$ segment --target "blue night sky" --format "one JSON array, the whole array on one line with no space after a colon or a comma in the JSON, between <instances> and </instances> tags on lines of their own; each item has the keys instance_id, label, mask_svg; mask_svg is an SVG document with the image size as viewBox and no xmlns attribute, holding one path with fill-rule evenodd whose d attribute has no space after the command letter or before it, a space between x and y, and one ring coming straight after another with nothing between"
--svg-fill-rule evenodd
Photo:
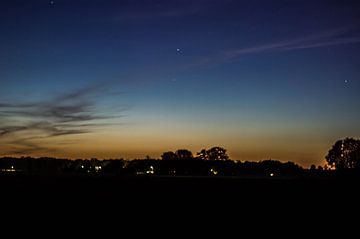
<instances>
[{"instance_id":1,"label":"blue night sky","mask_svg":"<svg viewBox=\"0 0 360 239\"><path fill-rule=\"evenodd\" d=\"M293 161L301 165L324 164L324 157L333 143L342 137L360 137L360 1L312 0L237 1L225 0L117 0L58 0L48 1L2 0L0 7L0 155L46 155L59 157L142 158L146 155L158 157L165 151L186 148L195 153L201 149L217 145L227 148L231 158L237 160L261 160L270 158L285 161Z\"/></svg>"}]
</instances>

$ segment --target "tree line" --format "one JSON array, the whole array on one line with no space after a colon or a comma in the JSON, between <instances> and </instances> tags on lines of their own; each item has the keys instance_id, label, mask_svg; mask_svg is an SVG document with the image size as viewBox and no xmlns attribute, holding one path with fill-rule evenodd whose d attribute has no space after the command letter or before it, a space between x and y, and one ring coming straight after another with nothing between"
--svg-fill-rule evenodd
<instances>
[{"instance_id":1,"label":"tree line","mask_svg":"<svg viewBox=\"0 0 360 239\"><path fill-rule=\"evenodd\" d=\"M244 162L231 160L227 154L227 150L221 147L213 147L209 149L203 149L195 155L190 151L186 149L180 149L174 152L171 151L165 152L161 155L161 159L153 159L148 156L144 159L125 160L123 159L109 159L101 160L93 158L89 160L79 159L74 160L45 157L38 158L26 157L19 158L7 157L0 158L0 169L2 172L25 173L45 173L54 174L59 173L96 174L135 175L153 175L176 176L229 176L252 175L274 176L299 175L303 169L298 165L292 162L283 163L275 160L266 160L258 162Z\"/></svg>"},{"instance_id":2,"label":"tree line","mask_svg":"<svg viewBox=\"0 0 360 239\"><path fill-rule=\"evenodd\" d=\"M85 159L77 159L75 160L46 157L37 158L27 157L16 158L12 157L6 157L0 158L0 173L45 173L52 174L61 173L94 174L133 175L153 175L176 176L186 175L203 176L265 176L269 177L290 176L299 176L311 174L316 175L327 175L329 170L312 165L309 171L292 162L282 162L275 160L265 160L257 162L248 162L234 161L229 158L226 149L219 147L213 147L209 149L202 149L195 155L190 151L186 149L180 149L174 152L170 151L165 152L161 155L161 159L153 159L148 156L144 159L125 160L123 159L109 159L101 160L94 158L89 160ZM339 171L353 170L358 171L360 168L360 140L351 138L347 138L342 140L338 140L329 151L325 158L330 168L335 168Z\"/></svg>"},{"instance_id":3,"label":"tree line","mask_svg":"<svg viewBox=\"0 0 360 239\"><path fill-rule=\"evenodd\" d=\"M249 176L254 176L258 175L271 177L284 176L300 175L305 171L302 167L292 162L288 162L284 163L276 160L266 160L258 162L245 162L229 160L222 161L218 160L201 160L197 159L189 160L171 160L153 159L149 158L143 159L126 160L122 159L107 159L103 160L93 159L88 160L80 159L74 160L66 159L21 157L23 158L4 157L0 159L0 173L24 173L57 174L68 173L98 175L106 174L119 175L147 175L180 176L240 176L244 175Z\"/></svg>"}]
</instances>

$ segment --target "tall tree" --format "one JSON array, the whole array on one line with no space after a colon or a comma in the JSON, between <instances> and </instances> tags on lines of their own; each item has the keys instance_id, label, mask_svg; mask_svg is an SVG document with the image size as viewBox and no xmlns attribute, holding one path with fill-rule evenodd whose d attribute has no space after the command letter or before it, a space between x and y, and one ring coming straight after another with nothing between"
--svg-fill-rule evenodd
<instances>
[{"instance_id":1,"label":"tall tree","mask_svg":"<svg viewBox=\"0 0 360 239\"><path fill-rule=\"evenodd\" d=\"M197 158L203 160L208 160L208 154L206 149L202 149L201 151L197 153Z\"/></svg>"},{"instance_id":2,"label":"tall tree","mask_svg":"<svg viewBox=\"0 0 360 239\"><path fill-rule=\"evenodd\" d=\"M336 169L344 169L359 168L360 166L360 140L355 139L351 138L347 138L343 140L338 140L332 147L329 151L327 156L325 157L327 162L330 166L335 166Z\"/></svg>"},{"instance_id":3,"label":"tall tree","mask_svg":"<svg viewBox=\"0 0 360 239\"><path fill-rule=\"evenodd\" d=\"M199 159L206 160L228 160L229 158L229 157L226 152L226 149L225 149L221 147L213 147L208 150L202 149L199 153L198 151L197 156Z\"/></svg>"}]
</instances>

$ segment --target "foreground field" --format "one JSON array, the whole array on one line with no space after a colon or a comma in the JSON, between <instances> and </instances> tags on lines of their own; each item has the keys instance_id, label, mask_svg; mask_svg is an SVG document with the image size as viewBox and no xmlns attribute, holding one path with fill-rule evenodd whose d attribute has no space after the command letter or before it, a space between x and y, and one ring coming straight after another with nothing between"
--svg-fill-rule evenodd
<instances>
[{"instance_id":1,"label":"foreground field","mask_svg":"<svg viewBox=\"0 0 360 239\"><path fill-rule=\"evenodd\" d=\"M348 198L350 200L357 197L359 182L353 178L322 178L318 177L304 178L278 178L234 177L153 177L139 176L127 177L103 176L69 175L0 175L0 182L3 200L16 200L20 198L25 201L73 201L77 200L91 202L113 202L156 201L160 200L168 202L185 199L184 203L199 200L205 200L210 201L216 199L223 201L229 200L233 202L287 202L291 201L305 203L310 202L322 204L334 197Z\"/></svg>"},{"instance_id":2,"label":"foreground field","mask_svg":"<svg viewBox=\"0 0 360 239\"><path fill-rule=\"evenodd\" d=\"M335 221L347 224L346 218L352 218L358 215L358 207L359 198L358 194L359 182L353 178L286 178L196 177L153 177L135 176L131 177L68 175L49 176L43 175L0 175L2 216L9 222L15 222L24 225L40 225L48 224L60 230L62 224L71 225L86 224L87 230L92 230L97 223L109 224L117 224L117 227L124 229L119 223L163 228L164 226L185 232L191 228L202 231L197 225L205 222L218 225L205 230L226 230L238 233L239 228L246 229L242 225L272 225L274 230L281 230L285 225L293 227L295 231L303 228L305 224L308 228L316 227L325 222L331 223ZM234 226L228 228L230 224Z\"/></svg>"}]
</instances>

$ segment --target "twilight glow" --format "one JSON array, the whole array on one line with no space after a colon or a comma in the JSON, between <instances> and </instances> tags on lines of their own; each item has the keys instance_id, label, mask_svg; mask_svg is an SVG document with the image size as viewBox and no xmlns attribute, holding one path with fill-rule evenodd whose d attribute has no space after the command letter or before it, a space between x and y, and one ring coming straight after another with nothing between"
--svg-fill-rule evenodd
<instances>
[{"instance_id":1,"label":"twilight glow","mask_svg":"<svg viewBox=\"0 0 360 239\"><path fill-rule=\"evenodd\" d=\"M59 0L47 1L3 0L0 5L0 156L34 156L120 158L142 158L146 155L158 157L165 151L186 148L195 153L204 148L219 146L226 148L231 158L237 160L254 160L273 159L296 162L303 166L324 163L324 157L332 144L341 137L360 137L360 1L297 0L249 1L214 0L115 0Z\"/></svg>"}]
</instances>

